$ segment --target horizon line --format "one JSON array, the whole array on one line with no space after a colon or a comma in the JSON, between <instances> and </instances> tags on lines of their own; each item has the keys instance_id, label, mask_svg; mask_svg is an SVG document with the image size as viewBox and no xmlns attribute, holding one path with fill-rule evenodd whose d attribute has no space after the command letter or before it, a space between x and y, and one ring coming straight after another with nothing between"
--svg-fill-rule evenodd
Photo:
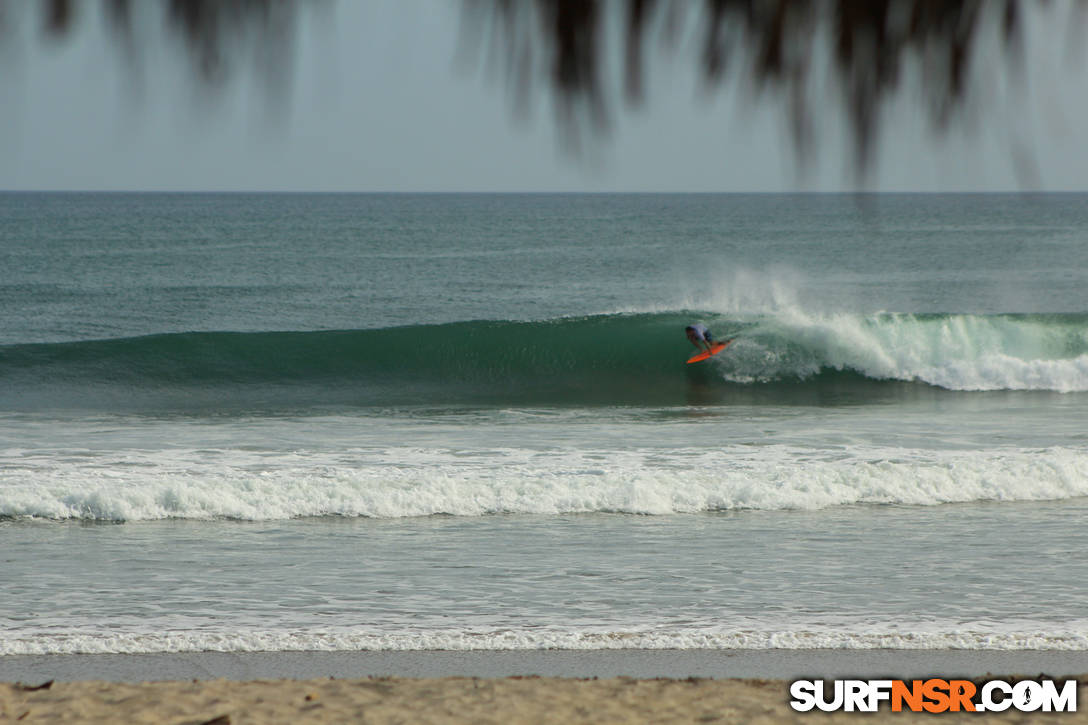
<instances>
[{"instance_id":1,"label":"horizon line","mask_svg":"<svg viewBox=\"0 0 1088 725\"><path fill-rule=\"evenodd\" d=\"M887 195L904 194L927 195L1010 195L1079 194L1088 193L1088 189L1032 190L1016 189L994 190L824 190L754 190L748 191L726 190L671 191L661 190L421 190L319 190L297 189L131 189L117 188L95 189L59 189L0 189L0 194L50 194L112 193L123 194L228 194L337 195L572 195L823 195Z\"/></svg>"}]
</instances>

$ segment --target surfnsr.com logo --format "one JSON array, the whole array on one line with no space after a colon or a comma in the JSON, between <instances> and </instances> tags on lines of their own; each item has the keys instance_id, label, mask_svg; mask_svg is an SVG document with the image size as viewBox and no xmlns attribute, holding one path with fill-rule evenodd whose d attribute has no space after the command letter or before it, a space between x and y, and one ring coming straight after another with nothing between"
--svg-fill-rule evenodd
<instances>
[{"instance_id":1,"label":"surfnsr.com logo","mask_svg":"<svg viewBox=\"0 0 1088 725\"><path fill-rule=\"evenodd\" d=\"M828 682L820 680L796 680L790 686L791 706L795 711L806 712L815 709L823 711L876 712L886 703L892 712L906 711L935 713L952 712L1002 712L1011 708L1023 712L1077 712L1077 682L1074 678L1060 682L1048 679L1012 681L992 680L978 684L968 680L931 678L926 680L869 680L851 679Z\"/></svg>"}]
</instances>

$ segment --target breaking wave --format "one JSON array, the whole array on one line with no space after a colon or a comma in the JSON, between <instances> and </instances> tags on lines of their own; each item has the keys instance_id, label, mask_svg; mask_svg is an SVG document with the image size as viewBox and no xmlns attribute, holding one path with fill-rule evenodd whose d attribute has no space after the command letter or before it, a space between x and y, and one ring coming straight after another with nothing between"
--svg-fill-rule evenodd
<instances>
[{"instance_id":1,"label":"breaking wave","mask_svg":"<svg viewBox=\"0 0 1088 725\"><path fill-rule=\"evenodd\" d=\"M538 404L684 404L698 392L699 402L725 403L739 395L769 395L782 403L829 391L860 398L928 389L951 391L1045 391L1068 393L1088 391L1088 315L852 314L809 314L797 308L759 315L717 315L687 311L646 314L613 314L532 322L477 321L364 330L254 333L198 332L91 341L0 346L0 406L10 409L52 407L226 407L265 405ZM702 365L684 365L692 350L683 336L683 326L694 319L707 323L718 337L738 337L726 352Z\"/></svg>"}]
</instances>

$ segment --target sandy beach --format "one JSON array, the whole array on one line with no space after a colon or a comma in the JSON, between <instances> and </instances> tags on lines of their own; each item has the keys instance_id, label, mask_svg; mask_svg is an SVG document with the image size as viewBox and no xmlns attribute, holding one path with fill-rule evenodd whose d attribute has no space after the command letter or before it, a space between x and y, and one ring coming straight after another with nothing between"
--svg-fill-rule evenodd
<instances>
[{"instance_id":1,"label":"sandy beach","mask_svg":"<svg viewBox=\"0 0 1088 725\"><path fill-rule=\"evenodd\" d=\"M781 651L733 652L620 651L612 652L507 652L292 653L39 656L0 658L0 722L120 722L194 725L201 723L536 723L773 723L809 721L846 722L860 717L857 713L795 713L789 706L789 681L801 677L889 677L960 676L986 680L996 672L1066 679L1072 672L1085 672L1086 653L1031 652L883 651ZM985 715L986 722L1088 722L1083 712L1056 715L1010 712ZM870 721L919 722L934 715L885 712L866 716ZM975 713L943 713L941 722L978 722ZM1083 683L1077 701L1087 701Z\"/></svg>"},{"instance_id":2,"label":"sandy beach","mask_svg":"<svg viewBox=\"0 0 1088 725\"><path fill-rule=\"evenodd\" d=\"M35 723L50 722L109 722L185 724L210 723L217 725L256 723L603 723L778 723L810 721L851 722L860 716L855 713L796 713L788 705L788 682L780 680L640 679L627 678L583 679L516 677L496 679L455 677L434 679L393 678L231 681L227 680L139 683L112 683L97 681L57 683L46 689L27 689L11 684L0 685L0 721ZM1052 722L1056 715L1008 712L986 717L987 722ZM931 722L934 715L882 712L868 721ZM978 722L976 713L942 714L941 722ZM1057 716L1067 723L1088 723L1088 715L1082 712Z\"/></svg>"}]
</instances>

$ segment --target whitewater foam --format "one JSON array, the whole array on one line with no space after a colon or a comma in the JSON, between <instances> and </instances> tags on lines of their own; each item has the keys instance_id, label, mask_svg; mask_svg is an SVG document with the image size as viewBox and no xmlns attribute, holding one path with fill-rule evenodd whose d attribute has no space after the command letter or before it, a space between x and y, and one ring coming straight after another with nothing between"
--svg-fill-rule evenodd
<instances>
[{"instance_id":1,"label":"whitewater foam","mask_svg":"<svg viewBox=\"0 0 1088 725\"><path fill-rule=\"evenodd\" d=\"M921 316L883 313L871 315L810 313L794 307L769 316L754 317L722 366L728 380L747 383L812 377L823 370L852 371L870 379L921 382L956 391L1043 390L1066 393L1088 391L1088 336L1080 316L1060 317L948 315Z\"/></svg>"},{"instance_id":2,"label":"whitewater foam","mask_svg":"<svg viewBox=\"0 0 1088 725\"><path fill-rule=\"evenodd\" d=\"M634 627L617 630L568 630L546 627L526 629L477 630L465 629L383 632L364 629L265 630L124 632L106 633L90 630L36 632L15 636L0 634L0 656L71 654L139 654L205 652L364 651L475 651L672 649L677 650L870 649L1015 651L1019 650L1082 651L1088 648L1088 627L1081 622L1057 628L1036 623L1033 628L1002 627L998 630L980 623L950 623L942 627L925 623L890 627L859 626L856 631L826 627L803 629L757 629Z\"/></svg>"},{"instance_id":3,"label":"whitewater foam","mask_svg":"<svg viewBox=\"0 0 1088 725\"><path fill-rule=\"evenodd\" d=\"M0 517L117 521L224 518L255 521L327 516L390 518L447 515L614 513L654 515L737 510L809 510L856 504L934 505L953 502L1058 500L1088 495L1088 451L1072 448L953 451L870 447L823 451L779 445L694 449L578 450L399 448L329 452L314 451L262 452L231 450L124 451L76 456L7 452L0 475Z\"/></svg>"}]
</instances>

